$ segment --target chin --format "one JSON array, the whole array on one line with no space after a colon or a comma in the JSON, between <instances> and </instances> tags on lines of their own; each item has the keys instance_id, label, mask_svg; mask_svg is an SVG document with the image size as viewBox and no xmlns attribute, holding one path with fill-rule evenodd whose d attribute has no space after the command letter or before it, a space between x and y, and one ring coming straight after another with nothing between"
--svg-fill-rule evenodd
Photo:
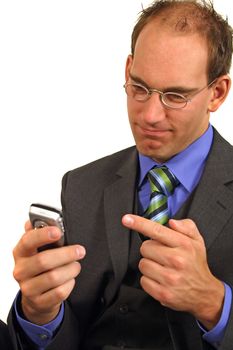
<instances>
[{"instance_id":1,"label":"chin","mask_svg":"<svg viewBox=\"0 0 233 350\"><path fill-rule=\"evenodd\" d=\"M141 147L137 145L137 150L142 154L145 156L149 157L159 162L160 162L159 159L163 158L162 154L154 149L155 148L147 147Z\"/></svg>"}]
</instances>

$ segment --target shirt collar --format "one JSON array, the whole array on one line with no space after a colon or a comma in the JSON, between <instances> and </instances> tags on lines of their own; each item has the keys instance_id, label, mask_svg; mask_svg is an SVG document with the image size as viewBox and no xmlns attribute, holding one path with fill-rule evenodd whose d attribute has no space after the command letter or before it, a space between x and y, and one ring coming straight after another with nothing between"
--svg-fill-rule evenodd
<instances>
[{"instance_id":1,"label":"shirt collar","mask_svg":"<svg viewBox=\"0 0 233 350\"><path fill-rule=\"evenodd\" d=\"M152 159L139 153L140 174L139 179L139 187L140 187L148 172L152 167L166 165L173 173L184 187L190 192L192 191L199 180L202 173L206 159L210 150L213 138L213 128L210 124L206 132L194 142L190 145L184 150L166 162L162 164L157 163Z\"/></svg>"}]
</instances>

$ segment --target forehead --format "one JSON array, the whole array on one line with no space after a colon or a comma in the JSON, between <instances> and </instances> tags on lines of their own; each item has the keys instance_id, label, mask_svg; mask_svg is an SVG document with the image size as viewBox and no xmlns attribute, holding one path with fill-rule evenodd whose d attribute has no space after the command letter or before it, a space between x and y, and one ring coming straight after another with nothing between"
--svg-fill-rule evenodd
<instances>
[{"instance_id":1,"label":"forehead","mask_svg":"<svg viewBox=\"0 0 233 350\"><path fill-rule=\"evenodd\" d=\"M138 76L139 76L153 86L154 82L161 83L168 80L170 84L177 84L177 81L182 82L187 85L187 81L192 80L192 84L197 83L199 84L207 82L207 71L208 53L207 42L198 33L194 32L184 33L176 32L164 24L158 19L154 19L147 23L139 35L136 44L131 71Z\"/></svg>"}]
</instances>

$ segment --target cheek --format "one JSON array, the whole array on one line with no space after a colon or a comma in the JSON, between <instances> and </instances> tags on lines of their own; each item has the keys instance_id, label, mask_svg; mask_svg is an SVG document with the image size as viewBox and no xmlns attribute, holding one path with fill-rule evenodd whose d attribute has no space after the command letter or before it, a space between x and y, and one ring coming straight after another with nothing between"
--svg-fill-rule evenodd
<instances>
[{"instance_id":1,"label":"cheek","mask_svg":"<svg viewBox=\"0 0 233 350\"><path fill-rule=\"evenodd\" d=\"M131 101L130 103L128 99L127 101L127 105L128 115L129 120L132 121L135 119L139 112L139 108L137 107L136 109L135 103L134 105Z\"/></svg>"},{"instance_id":2,"label":"cheek","mask_svg":"<svg viewBox=\"0 0 233 350\"><path fill-rule=\"evenodd\" d=\"M137 110L139 109L131 106L133 105L129 104L128 105L128 118L131 129L135 137L136 129L135 131L136 126L138 123L140 119L141 113L141 111Z\"/></svg>"},{"instance_id":3,"label":"cheek","mask_svg":"<svg viewBox=\"0 0 233 350\"><path fill-rule=\"evenodd\" d=\"M198 138L207 130L209 123L209 118L208 113L204 113L202 109L196 109L192 108L192 111L187 111L178 117L177 117L176 121L174 118L171 122L174 128L174 137L179 144L183 147L184 146L186 147L193 142ZM183 146L182 145L183 142Z\"/></svg>"}]
</instances>

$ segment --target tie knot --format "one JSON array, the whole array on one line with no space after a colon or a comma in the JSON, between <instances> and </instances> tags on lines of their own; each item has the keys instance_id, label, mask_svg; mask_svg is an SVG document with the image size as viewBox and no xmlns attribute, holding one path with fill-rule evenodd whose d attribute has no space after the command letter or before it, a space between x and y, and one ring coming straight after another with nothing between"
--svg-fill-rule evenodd
<instances>
[{"instance_id":1,"label":"tie knot","mask_svg":"<svg viewBox=\"0 0 233 350\"><path fill-rule=\"evenodd\" d=\"M148 172L148 177L150 184L152 193L156 191L157 192L161 193L167 196L169 196L173 193L175 188L179 183L178 179L175 176L166 166L161 166L163 167L156 167L152 169Z\"/></svg>"}]
</instances>

